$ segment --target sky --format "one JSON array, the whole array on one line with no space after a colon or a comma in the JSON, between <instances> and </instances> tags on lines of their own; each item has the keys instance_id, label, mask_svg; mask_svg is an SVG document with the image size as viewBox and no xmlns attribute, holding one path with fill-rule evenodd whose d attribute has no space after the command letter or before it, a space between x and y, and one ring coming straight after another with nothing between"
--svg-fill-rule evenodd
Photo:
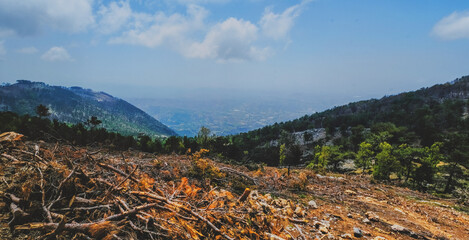
<instances>
[{"instance_id":1,"label":"sky","mask_svg":"<svg viewBox=\"0 0 469 240\"><path fill-rule=\"evenodd\" d=\"M453 80L469 73L469 0L423 0L417 1L399 0L387 1L365 0L126 0L0 0L0 82L12 83L19 79L41 81L53 85L78 86L106 92L122 98L148 97L166 95L182 97L196 93L240 96L244 94L318 99L325 97L339 97L352 100L394 94Z\"/></svg>"}]
</instances>

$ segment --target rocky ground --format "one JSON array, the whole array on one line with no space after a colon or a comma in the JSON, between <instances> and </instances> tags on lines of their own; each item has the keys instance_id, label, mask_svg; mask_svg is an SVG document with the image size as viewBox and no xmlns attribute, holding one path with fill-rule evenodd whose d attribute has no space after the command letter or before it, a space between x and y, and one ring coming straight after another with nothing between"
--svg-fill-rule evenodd
<instances>
[{"instance_id":1,"label":"rocky ground","mask_svg":"<svg viewBox=\"0 0 469 240\"><path fill-rule=\"evenodd\" d=\"M371 182L367 176L351 175L321 175L308 170L294 169L288 176L287 169L264 167L251 171L243 166L229 165L207 158L205 151L184 155L156 155L134 151L117 152L103 147L82 148L58 143L10 141L1 141L0 158L0 193L2 197L0 239L37 239L41 238L78 239L407 239L469 239L469 217L456 202L450 199L443 199L404 188Z\"/></svg>"}]
</instances>

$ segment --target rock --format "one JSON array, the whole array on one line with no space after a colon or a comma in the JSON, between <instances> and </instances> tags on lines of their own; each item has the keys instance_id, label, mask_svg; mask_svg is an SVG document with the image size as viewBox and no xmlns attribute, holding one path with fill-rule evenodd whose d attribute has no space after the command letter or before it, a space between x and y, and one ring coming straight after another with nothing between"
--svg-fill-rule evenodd
<instances>
[{"instance_id":1,"label":"rock","mask_svg":"<svg viewBox=\"0 0 469 240\"><path fill-rule=\"evenodd\" d=\"M377 222L381 219L379 217L376 213L369 211L365 213L365 215L368 219L372 221Z\"/></svg>"},{"instance_id":2,"label":"rock","mask_svg":"<svg viewBox=\"0 0 469 240\"><path fill-rule=\"evenodd\" d=\"M396 225L392 225L391 228L393 231L408 235L414 238L418 238L421 237L421 234L416 233L402 226L395 224Z\"/></svg>"},{"instance_id":3,"label":"rock","mask_svg":"<svg viewBox=\"0 0 469 240\"><path fill-rule=\"evenodd\" d=\"M347 216L349 218L353 218L353 215L350 213L348 213Z\"/></svg>"},{"instance_id":4,"label":"rock","mask_svg":"<svg viewBox=\"0 0 469 240\"><path fill-rule=\"evenodd\" d=\"M380 236L376 236L378 237L373 238L373 240L388 240L385 238Z\"/></svg>"},{"instance_id":5,"label":"rock","mask_svg":"<svg viewBox=\"0 0 469 240\"><path fill-rule=\"evenodd\" d=\"M354 236L358 238L359 238L363 237L363 233L362 230L356 227L353 228L354 234Z\"/></svg>"},{"instance_id":6,"label":"rock","mask_svg":"<svg viewBox=\"0 0 469 240\"><path fill-rule=\"evenodd\" d=\"M391 226L391 228L393 231L400 232L408 232L408 230L402 226L395 224Z\"/></svg>"},{"instance_id":7,"label":"rock","mask_svg":"<svg viewBox=\"0 0 469 240\"><path fill-rule=\"evenodd\" d=\"M329 232L327 228L324 226L320 226L319 229L320 232L324 234L327 234Z\"/></svg>"},{"instance_id":8,"label":"rock","mask_svg":"<svg viewBox=\"0 0 469 240\"><path fill-rule=\"evenodd\" d=\"M366 224L370 223L370 220L367 218L365 218L361 221Z\"/></svg>"},{"instance_id":9,"label":"rock","mask_svg":"<svg viewBox=\"0 0 469 240\"><path fill-rule=\"evenodd\" d=\"M353 239L351 234L347 234L349 233L345 234L342 234L340 237L344 239Z\"/></svg>"},{"instance_id":10,"label":"rock","mask_svg":"<svg viewBox=\"0 0 469 240\"><path fill-rule=\"evenodd\" d=\"M314 209L317 209L318 208L317 203L313 200L312 200L308 202L308 206Z\"/></svg>"}]
</instances>

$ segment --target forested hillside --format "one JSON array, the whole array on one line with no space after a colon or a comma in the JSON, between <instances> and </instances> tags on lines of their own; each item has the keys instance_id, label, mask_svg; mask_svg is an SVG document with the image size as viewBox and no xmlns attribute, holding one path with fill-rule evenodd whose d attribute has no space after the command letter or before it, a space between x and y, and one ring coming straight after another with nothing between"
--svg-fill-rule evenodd
<instances>
[{"instance_id":1,"label":"forested hillside","mask_svg":"<svg viewBox=\"0 0 469 240\"><path fill-rule=\"evenodd\" d=\"M238 136L244 139L255 139L258 144L264 143L271 140L278 139L282 130L284 130L290 133L304 131L309 129L326 128L328 135L333 135L337 131L344 133L352 127L358 126L371 127L374 123L389 122L401 127L406 127L408 131L414 131L423 145L428 145L437 140L441 140L441 134L445 132L461 130L467 128L466 121L469 93L469 76L465 76L448 83L441 84L411 92L402 93L397 95L387 96L380 99L374 99L352 103L321 112L309 115L290 121L272 125L253 131Z\"/></svg>"},{"instance_id":2,"label":"forested hillside","mask_svg":"<svg viewBox=\"0 0 469 240\"><path fill-rule=\"evenodd\" d=\"M340 172L354 170L371 173L376 180L392 181L423 190L450 193L454 190L467 197L469 184L469 118L468 120L469 77L466 76L444 84L391 96L352 103L290 121L269 126L253 131L233 136L227 139L235 150L233 158L242 159L252 162L263 162L269 165L281 165L285 166L303 164L320 171L328 170Z\"/></svg>"},{"instance_id":3,"label":"forested hillside","mask_svg":"<svg viewBox=\"0 0 469 240\"><path fill-rule=\"evenodd\" d=\"M110 131L117 132L126 135L131 135L136 136L142 133L154 137L177 135L175 132L141 110L123 100L102 92L95 92L91 90L78 87L67 88L58 86L52 86L39 82L34 82L23 80L18 80L16 84L4 85L0 87L0 110L14 112L21 115L35 115L35 108L41 104L49 108L50 114L49 118L63 122L76 124L85 122L93 116L97 117L102 122L100 126Z\"/></svg>"}]
</instances>

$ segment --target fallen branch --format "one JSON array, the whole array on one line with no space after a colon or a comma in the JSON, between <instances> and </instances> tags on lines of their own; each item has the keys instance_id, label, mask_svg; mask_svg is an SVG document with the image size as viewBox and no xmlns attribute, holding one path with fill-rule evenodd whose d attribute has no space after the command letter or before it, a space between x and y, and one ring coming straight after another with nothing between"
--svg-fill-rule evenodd
<instances>
[{"instance_id":1,"label":"fallen branch","mask_svg":"<svg viewBox=\"0 0 469 240\"><path fill-rule=\"evenodd\" d=\"M8 223L10 227L12 227L16 225L21 224L25 221L30 217L30 214L29 214L25 212L14 203L12 203L14 202L10 203L10 209L12 214L12 218L10 222Z\"/></svg>"},{"instance_id":2,"label":"fallen branch","mask_svg":"<svg viewBox=\"0 0 469 240\"><path fill-rule=\"evenodd\" d=\"M40 183L40 187L42 192L42 196L41 200L42 208L44 212L46 215L48 222L51 223L53 222L51 214L49 210L46 206L45 201L45 191L44 182L45 182L43 174L40 168L37 168L38 172L39 171L41 179Z\"/></svg>"},{"instance_id":3,"label":"fallen branch","mask_svg":"<svg viewBox=\"0 0 469 240\"><path fill-rule=\"evenodd\" d=\"M111 208L111 205L98 205L100 206L84 207L67 208L53 209L52 210L53 212L70 211L86 211L100 209L104 208L109 209Z\"/></svg>"},{"instance_id":4,"label":"fallen branch","mask_svg":"<svg viewBox=\"0 0 469 240\"><path fill-rule=\"evenodd\" d=\"M13 202L17 204L20 204L21 200L21 199L13 194L9 193L6 193L4 194L6 198L7 198Z\"/></svg>"},{"instance_id":5,"label":"fallen branch","mask_svg":"<svg viewBox=\"0 0 469 240\"><path fill-rule=\"evenodd\" d=\"M41 239L48 239L56 236L62 232L63 232L65 227L66 222L66 218L67 217L63 216L57 227L51 232L41 237Z\"/></svg>"},{"instance_id":6,"label":"fallen branch","mask_svg":"<svg viewBox=\"0 0 469 240\"><path fill-rule=\"evenodd\" d=\"M150 203L152 204L147 204L140 206L139 206L120 214L117 214L107 217L100 221L115 221L120 220L127 216L136 214L137 213L140 211L143 211L147 209L155 207L158 204L156 203Z\"/></svg>"},{"instance_id":7,"label":"fallen branch","mask_svg":"<svg viewBox=\"0 0 469 240\"><path fill-rule=\"evenodd\" d=\"M193 211L180 204L170 201L167 199L158 195L145 192L137 191L131 191L131 194L133 194L146 197L151 198L162 201L168 204L174 205L185 211L189 213L200 220L204 222L210 227L217 233L230 240L235 239L230 237L224 233L212 223L204 217Z\"/></svg>"},{"instance_id":8,"label":"fallen branch","mask_svg":"<svg viewBox=\"0 0 469 240\"><path fill-rule=\"evenodd\" d=\"M57 189L57 192L61 193L59 192L62 190L63 186L73 175L76 171L77 167L74 167L73 169L67 177L62 181L60 183Z\"/></svg>"},{"instance_id":9,"label":"fallen branch","mask_svg":"<svg viewBox=\"0 0 469 240\"><path fill-rule=\"evenodd\" d=\"M224 233L212 223L204 217L191 210L184 209L184 210L189 212L190 213L194 216L206 223L209 226L216 232L224 237L229 240L233 240L235 239L230 237Z\"/></svg>"},{"instance_id":10,"label":"fallen branch","mask_svg":"<svg viewBox=\"0 0 469 240\"><path fill-rule=\"evenodd\" d=\"M29 223L21 225L16 227L15 230L42 230L49 231L57 229L59 225L59 223L50 223L32 222L34 223ZM89 227L95 223L67 223L63 226L62 230L65 231L88 233Z\"/></svg>"},{"instance_id":11,"label":"fallen branch","mask_svg":"<svg viewBox=\"0 0 469 240\"><path fill-rule=\"evenodd\" d=\"M257 179L251 177L246 174L243 173L231 168L227 167L222 167L218 169L221 171L232 173L243 177L251 181L256 185L257 185Z\"/></svg>"},{"instance_id":12,"label":"fallen branch","mask_svg":"<svg viewBox=\"0 0 469 240\"><path fill-rule=\"evenodd\" d=\"M106 194L102 199L106 199L113 191L121 190L118 188L124 183L130 178L131 178L133 173L138 169L138 164L129 175L116 186L113 186Z\"/></svg>"},{"instance_id":13,"label":"fallen branch","mask_svg":"<svg viewBox=\"0 0 469 240\"><path fill-rule=\"evenodd\" d=\"M128 178L136 183L140 182L134 178L135 177L130 176L122 171L109 165L107 165L103 163L98 163L99 166L106 169L110 170L121 175L125 177L129 177Z\"/></svg>"},{"instance_id":14,"label":"fallen branch","mask_svg":"<svg viewBox=\"0 0 469 240\"><path fill-rule=\"evenodd\" d=\"M93 200L92 200L80 197L75 197L75 201L74 202L76 203L89 204L93 204L97 201Z\"/></svg>"},{"instance_id":15,"label":"fallen branch","mask_svg":"<svg viewBox=\"0 0 469 240\"><path fill-rule=\"evenodd\" d=\"M307 224L309 222L308 220L298 219L287 217L288 220L293 223L303 224Z\"/></svg>"},{"instance_id":16,"label":"fallen branch","mask_svg":"<svg viewBox=\"0 0 469 240\"><path fill-rule=\"evenodd\" d=\"M44 161L43 158L42 158L36 154L34 153L29 152L22 150L18 150L16 149L14 150L28 155L33 156L33 159L36 158L40 160L40 161Z\"/></svg>"},{"instance_id":17,"label":"fallen branch","mask_svg":"<svg viewBox=\"0 0 469 240\"><path fill-rule=\"evenodd\" d=\"M21 161L12 156L5 153L2 153L1 156L6 158L14 162L21 162Z\"/></svg>"}]
</instances>

